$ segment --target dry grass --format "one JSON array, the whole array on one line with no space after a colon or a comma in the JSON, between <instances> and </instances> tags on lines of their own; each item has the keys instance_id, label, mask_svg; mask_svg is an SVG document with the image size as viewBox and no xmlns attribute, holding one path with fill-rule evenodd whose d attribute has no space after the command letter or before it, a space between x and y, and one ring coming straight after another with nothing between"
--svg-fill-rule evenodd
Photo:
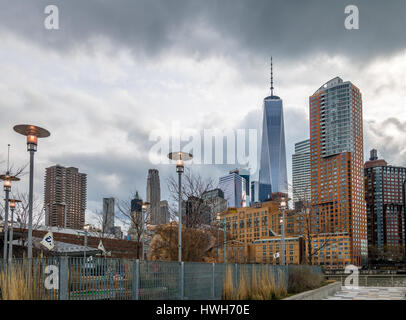
<instances>
[{"instance_id":1,"label":"dry grass","mask_svg":"<svg viewBox=\"0 0 406 320\"><path fill-rule=\"evenodd\" d=\"M228 300L232 300L234 297L234 289L232 277L232 271L230 266L228 266L226 272L226 276L223 287L223 299Z\"/></svg>"},{"instance_id":2,"label":"dry grass","mask_svg":"<svg viewBox=\"0 0 406 320\"><path fill-rule=\"evenodd\" d=\"M14 265L9 268L4 268L0 273L0 282L1 300L39 300L41 296L39 288L34 284L33 280L35 277L35 270L33 275L30 271L29 265L25 264L20 265Z\"/></svg>"},{"instance_id":3,"label":"dry grass","mask_svg":"<svg viewBox=\"0 0 406 320\"><path fill-rule=\"evenodd\" d=\"M283 283L281 282L277 285L272 274L269 274L268 270L262 265L259 269L253 268L251 274L251 282L248 281L249 277L248 272L242 270L240 276L238 288L234 288L232 280L232 271L231 267L227 267L226 276L223 287L223 299L228 300L265 300L280 299L287 296L287 290ZM283 275L281 270L279 276L280 280Z\"/></svg>"}]
</instances>

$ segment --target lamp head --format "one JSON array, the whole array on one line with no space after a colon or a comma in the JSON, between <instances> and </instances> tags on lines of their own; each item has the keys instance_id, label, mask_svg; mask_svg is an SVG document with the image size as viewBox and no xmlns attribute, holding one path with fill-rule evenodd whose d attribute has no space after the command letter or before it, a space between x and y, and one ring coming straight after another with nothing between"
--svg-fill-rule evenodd
<instances>
[{"instance_id":1,"label":"lamp head","mask_svg":"<svg viewBox=\"0 0 406 320\"><path fill-rule=\"evenodd\" d=\"M27 151L37 151L38 138L42 138L49 137L50 135L49 131L40 127L32 125L28 125L24 124L22 125L18 125L14 126L14 130L18 133L27 136Z\"/></svg>"},{"instance_id":2,"label":"lamp head","mask_svg":"<svg viewBox=\"0 0 406 320\"><path fill-rule=\"evenodd\" d=\"M10 209L13 209L11 210L15 209L17 203L21 202L20 200L14 199L9 199L9 203Z\"/></svg>"},{"instance_id":3,"label":"lamp head","mask_svg":"<svg viewBox=\"0 0 406 320\"><path fill-rule=\"evenodd\" d=\"M4 175L0 175L0 180L3 180L4 191L10 191L11 189L12 180L13 181L19 181L20 179L14 176L11 176L8 174Z\"/></svg>"}]
</instances>

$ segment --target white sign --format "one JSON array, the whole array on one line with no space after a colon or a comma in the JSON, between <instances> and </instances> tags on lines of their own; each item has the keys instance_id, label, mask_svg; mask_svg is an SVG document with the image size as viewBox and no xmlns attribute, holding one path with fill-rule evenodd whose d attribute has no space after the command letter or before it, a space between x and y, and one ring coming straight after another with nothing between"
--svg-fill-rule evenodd
<instances>
[{"instance_id":1,"label":"white sign","mask_svg":"<svg viewBox=\"0 0 406 320\"><path fill-rule=\"evenodd\" d=\"M44 237L40 243L45 246L48 250L52 250L54 247L54 240L52 232L48 232Z\"/></svg>"},{"instance_id":2,"label":"white sign","mask_svg":"<svg viewBox=\"0 0 406 320\"><path fill-rule=\"evenodd\" d=\"M278 252L274 254L274 258L277 259L275 258L279 258L279 252Z\"/></svg>"},{"instance_id":3,"label":"white sign","mask_svg":"<svg viewBox=\"0 0 406 320\"><path fill-rule=\"evenodd\" d=\"M98 247L98 249L104 252L105 253L106 252L101 240L100 241Z\"/></svg>"}]
</instances>

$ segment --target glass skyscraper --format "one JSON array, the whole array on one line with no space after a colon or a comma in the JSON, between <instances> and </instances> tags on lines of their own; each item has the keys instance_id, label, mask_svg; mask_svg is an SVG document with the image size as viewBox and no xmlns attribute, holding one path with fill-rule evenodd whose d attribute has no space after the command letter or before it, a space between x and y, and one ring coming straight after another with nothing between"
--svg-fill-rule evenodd
<instances>
[{"instance_id":1,"label":"glass skyscraper","mask_svg":"<svg viewBox=\"0 0 406 320\"><path fill-rule=\"evenodd\" d=\"M246 193L246 179L239 175L238 171L233 170L227 175L219 178L219 187L224 193L224 199L226 199L228 203L228 207L235 207L239 208L247 206L246 200L247 202Z\"/></svg>"},{"instance_id":2,"label":"glass skyscraper","mask_svg":"<svg viewBox=\"0 0 406 320\"><path fill-rule=\"evenodd\" d=\"M259 176L259 201L262 202L271 199L273 193L279 192L287 194L288 190L287 178L286 155L285 145L284 124L283 109L282 100L277 96L273 96L273 84L272 82L271 91L271 96L269 96L264 99L263 110L263 124L262 131L261 154Z\"/></svg>"}]
</instances>

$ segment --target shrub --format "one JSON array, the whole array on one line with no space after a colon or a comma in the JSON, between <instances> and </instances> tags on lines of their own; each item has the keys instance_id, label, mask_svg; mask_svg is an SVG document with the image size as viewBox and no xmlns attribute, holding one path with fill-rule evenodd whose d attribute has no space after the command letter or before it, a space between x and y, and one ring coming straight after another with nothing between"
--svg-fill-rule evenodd
<instances>
[{"instance_id":1,"label":"shrub","mask_svg":"<svg viewBox=\"0 0 406 320\"><path fill-rule=\"evenodd\" d=\"M289 269L288 292L291 293L298 293L309 290L312 290L322 286L325 282L325 278L323 274L313 272L312 269L304 266L300 266L296 267L294 266L290 266Z\"/></svg>"}]
</instances>

